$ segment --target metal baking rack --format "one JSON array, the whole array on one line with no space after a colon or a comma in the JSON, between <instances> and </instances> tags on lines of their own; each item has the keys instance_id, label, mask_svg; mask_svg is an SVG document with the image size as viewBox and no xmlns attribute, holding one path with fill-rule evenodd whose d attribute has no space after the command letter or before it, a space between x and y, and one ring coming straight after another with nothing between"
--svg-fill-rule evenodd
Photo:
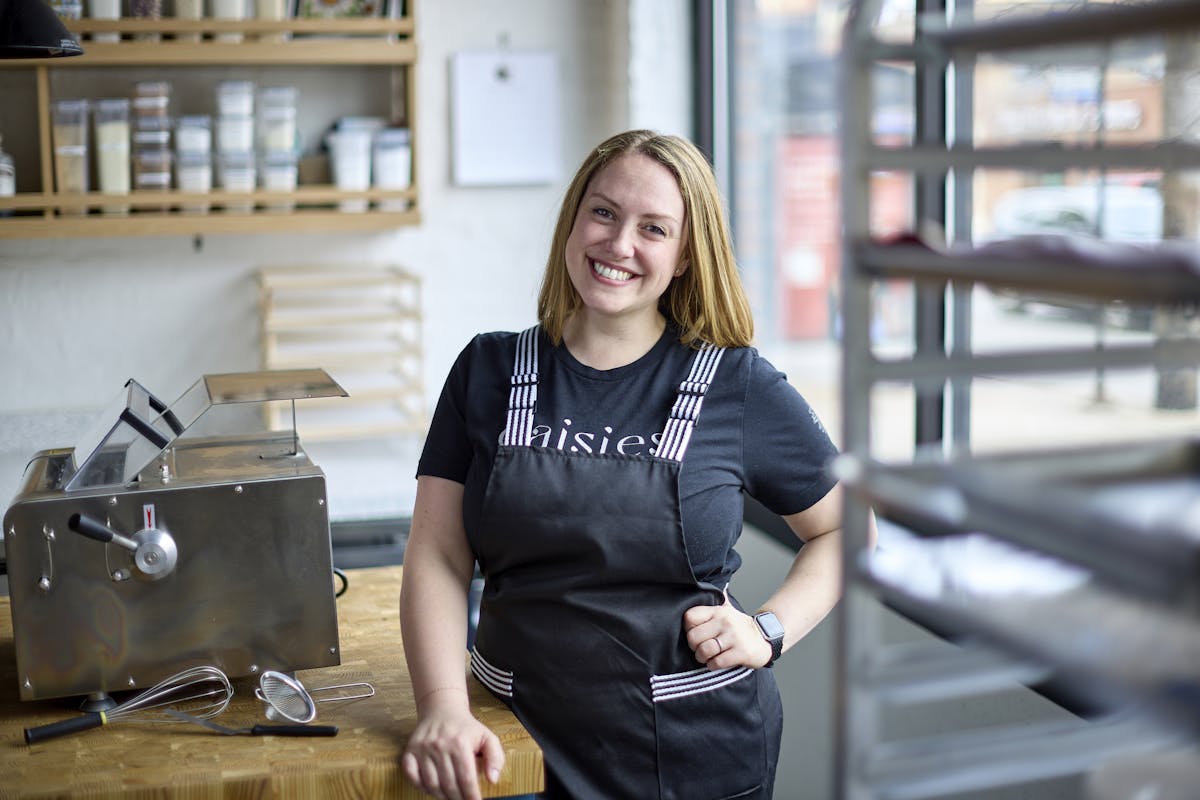
<instances>
[{"instance_id":1,"label":"metal baking rack","mask_svg":"<svg viewBox=\"0 0 1200 800\"><path fill-rule=\"evenodd\" d=\"M1200 364L1200 342L1186 337L1131 344L973 354L967 336L941 347L918 330L913 354L882 359L872 346L872 292L879 281L908 280L935 309L976 284L1059 293L1092 300L1171 305L1200 302L1200 259L1194 247L1116 245L1045 237L948 247L911 237L881 242L872 236L871 176L894 170L914 176L918 226L945 223L948 173L962 186L976 170L1200 170L1200 148L1189 142L975 145L968 130L950 142L937 97L951 68L962 79L979 56L1001 54L1013 60L1048 52L1101 65L1136 38L1200 30L1200 4L1185 0L1160 0L1136 4L1086 4L977 20L918 18L913 35L897 40L877 27L879 0L852 2L842 44L842 372L843 454L835 468L848 489L844 507L846 595L838 610L836 788L840 800L915 798L974 792L1090 771L1172 749L1192 752L1200 729L1200 580L1200 471L1194 441L1150 442L1078 449L1055 447L997 457L973 457L963 438L922 447L908 463L883 463L872 450L871 393L879 384L904 382L915 387L920 421L922 397L938 417L948 396L950 418L968 414L971 377L1153 366L1168 368ZM1050 680L1070 688L1094 713L1061 721L897 739L885 737L884 715L895 708L969 697ZM918 87L916 103L928 120L906 144L880 143L874 134L875 68L884 63L910 70ZM954 640L924 646L886 644L878 623L880 600ZM867 554L868 522L872 507L890 536L888 548ZM970 231L960 217L950 241L970 241Z\"/></svg>"}]
</instances>

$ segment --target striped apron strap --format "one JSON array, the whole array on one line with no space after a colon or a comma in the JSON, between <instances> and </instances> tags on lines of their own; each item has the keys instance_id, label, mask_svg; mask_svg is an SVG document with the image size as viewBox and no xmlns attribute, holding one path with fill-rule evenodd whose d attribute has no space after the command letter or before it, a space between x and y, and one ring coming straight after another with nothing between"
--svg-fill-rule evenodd
<instances>
[{"instance_id":1,"label":"striped apron strap","mask_svg":"<svg viewBox=\"0 0 1200 800\"><path fill-rule=\"evenodd\" d=\"M712 381L725 349L705 343L695 355L688 377L680 385L677 397L661 436L661 443L657 451L659 457L671 460L682 461L695 424L698 419L704 397Z\"/></svg>"},{"instance_id":2,"label":"striped apron strap","mask_svg":"<svg viewBox=\"0 0 1200 800\"><path fill-rule=\"evenodd\" d=\"M538 366L538 326L534 326L523 331L518 335L515 361L512 375L506 428L502 440L502 445L529 446L532 441L533 422L537 396Z\"/></svg>"}]
</instances>

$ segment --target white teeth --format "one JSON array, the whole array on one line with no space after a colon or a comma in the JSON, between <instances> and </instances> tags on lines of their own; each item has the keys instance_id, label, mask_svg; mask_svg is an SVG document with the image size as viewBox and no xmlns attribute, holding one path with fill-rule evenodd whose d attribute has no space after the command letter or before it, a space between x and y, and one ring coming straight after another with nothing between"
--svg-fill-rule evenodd
<instances>
[{"instance_id":1,"label":"white teeth","mask_svg":"<svg viewBox=\"0 0 1200 800\"><path fill-rule=\"evenodd\" d=\"M594 271L601 276L611 280L620 281L627 281L634 277L633 273L616 269L592 260L591 265Z\"/></svg>"}]
</instances>

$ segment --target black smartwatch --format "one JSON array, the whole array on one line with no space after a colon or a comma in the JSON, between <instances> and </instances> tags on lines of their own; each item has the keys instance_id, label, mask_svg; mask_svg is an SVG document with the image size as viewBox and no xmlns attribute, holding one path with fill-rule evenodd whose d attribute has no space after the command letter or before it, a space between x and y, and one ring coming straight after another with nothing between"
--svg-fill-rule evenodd
<instances>
[{"instance_id":1,"label":"black smartwatch","mask_svg":"<svg viewBox=\"0 0 1200 800\"><path fill-rule=\"evenodd\" d=\"M771 657L765 666L770 667L782 654L785 631L782 625L774 613L767 611L756 613L753 617L766 641L771 645Z\"/></svg>"}]
</instances>

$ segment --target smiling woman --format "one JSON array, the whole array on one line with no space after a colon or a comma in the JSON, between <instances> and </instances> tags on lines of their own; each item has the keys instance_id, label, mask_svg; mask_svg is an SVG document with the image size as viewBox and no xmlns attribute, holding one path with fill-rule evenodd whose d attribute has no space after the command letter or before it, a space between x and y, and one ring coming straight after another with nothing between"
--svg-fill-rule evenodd
<instances>
[{"instance_id":1,"label":"smiling woman","mask_svg":"<svg viewBox=\"0 0 1200 800\"><path fill-rule=\"evenodd\" d=\"M629 131L598 145L573 177L560 210L539 298L537 327L475 336L453 366L434 415L418 469L418 487L401 600L402 631L420 719L402 758L406 774L427 791L441 797L479 798L476 769L497 776L505 758L499 741L470 715L462 667L467 620L463 595L477 562L485 581L470 659L472 676L510 707L543 748L547 797L771 797L780 746L783 708L770 664L807 634L836 602L840 580L840 500L825 466L835 451L821 424L786 378L749 346L753 329L710 166L690 141L647 131ZM741 533L743 492L784 517L804 544L789 575L756 614L745 613L728 588L742 560L733 547Z\"/></svg>"},{"instance_id":2,"label":"smiling woman","mask_svg":"<svg viewBox=\"0 0 1200 800\"><path fill-rule=\"evenodd\" d=\"M566 246L566 268L583 306L570 320L563 336L570 342L575 335L591 323L629 328L644 324L656 339L661 330L658 301L672 280L685 272L688 266L682 255L682 233L685 226L683 201L672 173L665 167L647 156L632 153L614 160L593 177L577 213Z\"/></svg>"}]
</instances>

